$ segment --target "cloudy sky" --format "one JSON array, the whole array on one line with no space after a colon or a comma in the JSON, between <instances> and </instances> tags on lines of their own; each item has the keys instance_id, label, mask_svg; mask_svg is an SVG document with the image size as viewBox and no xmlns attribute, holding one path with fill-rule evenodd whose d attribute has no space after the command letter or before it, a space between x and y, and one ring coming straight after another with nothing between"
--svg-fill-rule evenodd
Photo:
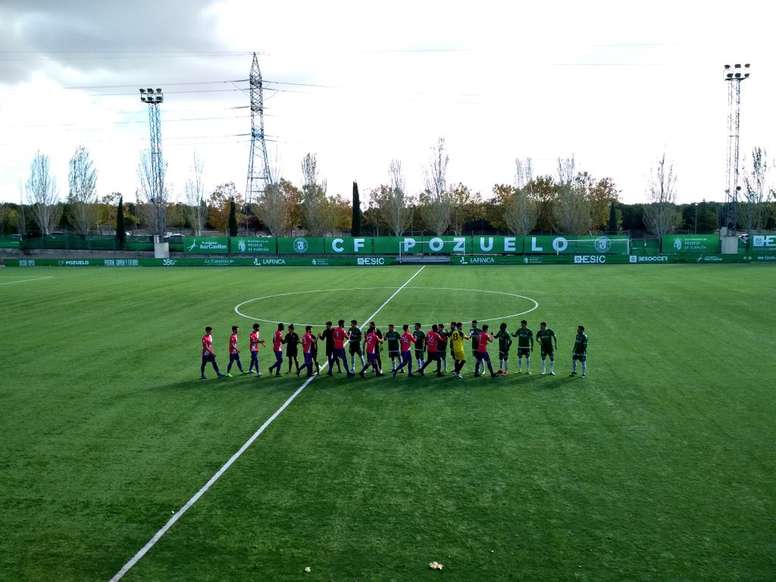
<instances>
[{"instance_id":1,"label":"cloudy sky","mask_svg":"<svg viewBox=\"0 0 776 582\"><path fill-rule=\"evenodd\" d=\"M300 182L299 161L305 152L316 152L330 192L348 194L354 178L364 191L387 180L390 159L401 160L409 191L421 190L431 146L438 137L446 137L450 156L449 176L488 196L494 183L513 182L515 157L532 157L537 173L554 173L556 157L575 154L578 168L616 180L627 203L643 199L648 170L663 150L676 163L680 201L720 199L724 188L727 96L721 65L730 62L752 62L752 76L743 86L742 150L761 145L776 155L776 36L772 32L776 8L750 0L726 5L704 2L543 1L530 3L430 1L354 2L190 0L115 2L79 0L1 0L0 5L0 200L17 200L36 149L48 155L62 195L66 195L67 161L78 144L88 146L99 169L98 192L119 191L134 198L139 154L148 142L147 113L136 92L139 86L164 87L163 146L172 193L180 199L195 150L204 161L207 187L231 180L244 190L248 151L247 84L252 52L257 50L267 85L265 122L272 162L286 178Z\"/></svg>"}]
</instances>

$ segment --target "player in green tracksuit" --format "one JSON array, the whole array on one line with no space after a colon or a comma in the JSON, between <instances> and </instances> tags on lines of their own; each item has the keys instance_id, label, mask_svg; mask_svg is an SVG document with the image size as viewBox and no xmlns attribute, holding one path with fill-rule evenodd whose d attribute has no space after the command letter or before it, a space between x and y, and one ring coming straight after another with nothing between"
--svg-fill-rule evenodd
<instances>
[{"instance_id":1,"label":"player in green tracksuit","mask_svg":"<svg viewBox=\"0 0 776 582\"><path fill-rule=\"evenodd\" d=\"M512 344L512 340L508 331L506 323L501 323L498 331L493 338L498 340L499 350L499 363L500 361L498 375L506 375L508 372L508 360L509 350Z\"/></svg>"},{"instance_id":2,"label":"player in green tracksuit","mask_svg":"<svg viewBox=\"0 0 776 582\"><path fill-rule=\"evenodd\" d=\"M477 320L472 320L469 335L471 343L472 356L475 362L475 374L479 373L479 359L477 359L477 353L479 344L478 339L479 334L481 330L479 329Z\"/></svg>"},{"instance_id":3,"label":"player in green tracksuit","mask_svg":"<svg viewBox=\"0 0 776 582\"><path fill-rule=\"evenodd\" d=\"M420 323L415 323L413 334L415 341L415 355L418 367L421 368L424 364L424 360L426 337L425 333L422 331Z\"/></svg>"},{"instance_id":4,"label":"player in green tracksuit","mask_svg":"<svg viewBox=\"0 0 776 582\"><path fill-rule=\"evenodd\" d=\"M542 363L542 375L546 374L546 360L548 357L550 361L549 370L549 375L555 375L554 362L554 352L557 347L557 338L553 330L547 327L547 322L540 322L540 330L536 333L536 338L540 346Z\"/></svg>"},{"instance_id":5,"label":"player in green tracksuit","mask_svg":"<svg viewBox=\"0 0 776 582\"><path fill-rule=\"evenodd\" d=\"M392 372L394 372L401 362L400 349L399 343L400 335L395 329L394 324L389 324L388 329L383 339L387 342L388 348L388 354L390 358L392 366Z\"/></svg>"},{"instance_id":6,"label":"player in green tracksuit","mask_svg":"<svg viewBox=\"0 0 776 582\"><path fill-rule=\"evenodd\" d=\"M521 373L522 365L522 358L525 357L527 374L531 375L531 360L530 355L534 347L534 336L532 331L527 326L527 321L522 319L520 328L512 334L513 337L517 337L518 349L517 347L518 367L518 373Z\"/></svg>"},{"instance_id":7,"label":"player in green tracksuit","mask_svg":"<svg viewBox=\"0 0 776 582\"><path fill-rule=\"evenodd\" d=\"M575 376L576 374L577 361L581 362L582 373L581 376L585 378L587 370L587 356L588 338L585 332L584 326L580 325L577 329L572 355L572 370L569 376Z\"/></svg>"}]
</instances>

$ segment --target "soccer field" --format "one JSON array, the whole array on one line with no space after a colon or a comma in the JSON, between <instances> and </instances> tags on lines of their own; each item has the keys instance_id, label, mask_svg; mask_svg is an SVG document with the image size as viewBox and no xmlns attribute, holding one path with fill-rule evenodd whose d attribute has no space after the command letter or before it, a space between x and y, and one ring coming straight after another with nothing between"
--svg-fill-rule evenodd
<instances>
[{"instance_id":1,"label":"soccer field","mask_svg":"<svg viewBox=\"0 0 776 582\"><path fill-rule=\"evenodd\" d=\"M513 331L524 316L535 331L543 319L559 334L558 376L539 376L536 356L532 376L517 375L514 344L509 376L473 378L473 361L464 368L465 378L316 378L128 572L123 580L446 580L773 580L776 576L776 309L776 269L746 265L614 266L312 268L8 269L0 271L0 320L4 325L0 383L0 512L0 580L108 580L117 573L305 381L294 374L269 378L270 349L262 349L263 376L199 381L200 338L204 325L212 325L220 366L225 368L229 326L240 325L244 367L251 319L319 324L329 319L362 320L378 310L377 324L488 320L493 330L503 319ZM568 378L575 327L584 323L590 339L588 378ZM274 324L262 322L263 336L269 340ZM431 560L445 564L442 573L428 569Z\"/></svg>"}]
</instances>

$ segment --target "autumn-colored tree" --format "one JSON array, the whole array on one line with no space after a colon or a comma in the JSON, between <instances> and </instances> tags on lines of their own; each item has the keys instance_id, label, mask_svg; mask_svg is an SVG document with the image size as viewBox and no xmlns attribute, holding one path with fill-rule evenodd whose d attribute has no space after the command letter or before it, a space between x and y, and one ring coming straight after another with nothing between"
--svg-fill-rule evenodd
<instances>
[{"instance_id":1,"label":"autumn-colored tree","mask_svg":"<svg viewBox=\"0 0 776 582\"><path fill-rule=\"evenodd\" d=\"M617 203L619 198L619 191L611 178L606 177L595 181L591 180L587 193L590 204L590 211L592 222L592 228L595 230L605 230L607 227L610 209L612 205Z\"/></svg>"},{"instance_id":2,"label":"autumn-colored tree","mask_svg":"<svg viewBox=\"0 0 776 582\"><path fill-rule=\"evenodd\" d=\"M458 235L463 234L465 223L479 221L485 219L485 214L481 195L478 193L472 193L470 189L462 183L458 183L450 192L451 207L450 222L450 227L453 232Z\"/></svg>"},{"instance_id":3,"label":"autumn-colored tree","mask_svg":"<svg viewBox=\"0 0 776 582\"><path fill-rule=\"evenodd\" d=\"M244 206L244 201L241 195L237 192L234 182L228 182L218 185L208 198L208 224L215 230L226 233L228 225L229 205L233 198L237 209L242 209ZM241 213L237 213L237 219L238 223L244 221L245 217Z\"/></svg>"},{"instance_id":4,"label":"autumn-colored tree","mask_svg":"<svg viewBox=\"0 0 776 582\"><path fill-rule=\"evenodd\" d=\"M536 202L537 219L536 228L544 232L552 232L555 228L554 212L553 208L558 196L557 186L554 180L551 176L541 176L532 180L529 187L530 197Z\"/></svg>"}]
</instances>

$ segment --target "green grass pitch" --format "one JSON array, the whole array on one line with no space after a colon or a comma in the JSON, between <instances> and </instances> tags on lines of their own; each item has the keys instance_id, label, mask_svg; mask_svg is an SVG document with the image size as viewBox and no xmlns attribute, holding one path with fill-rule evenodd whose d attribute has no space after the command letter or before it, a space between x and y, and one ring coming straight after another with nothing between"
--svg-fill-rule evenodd
<instances>
[{"instance_id":1,"label":"green grass pitch","mask_svg":"<svg viewBox=\"0 0 776 582\"><path fill-rule=\"evenodd\" d=\"M775 580L776 569L776 269L743 265L582 266L426 267L376 318L380 324L497 318L532 308L529 299L471 290L491 290L532 297L540 306L526 317L533 329L545 318L559 335L558 377L532 375L472 379L473 363L467 362L466 379L317 378L125 577L128 581L359 580ZM0 319L3 339L0 360L0 580L104 581L113 576L303 382L295 376L199 381L199 339L203 325L213 325L220 366L225 366L228 325L240 324L244 352L251 320L236 316L233 307L249 299L281 295L243 305L244 314L265 319L318 323L330 319L366 318L417 271L417 267L296 269L6 269L0 272ZM588 327L590 378L568 378L573 331L579 322ZM428 570L433 560L445 564L442 572ZM271 363L265 348L261 367Z\"/></svg>"}]
</instances>

